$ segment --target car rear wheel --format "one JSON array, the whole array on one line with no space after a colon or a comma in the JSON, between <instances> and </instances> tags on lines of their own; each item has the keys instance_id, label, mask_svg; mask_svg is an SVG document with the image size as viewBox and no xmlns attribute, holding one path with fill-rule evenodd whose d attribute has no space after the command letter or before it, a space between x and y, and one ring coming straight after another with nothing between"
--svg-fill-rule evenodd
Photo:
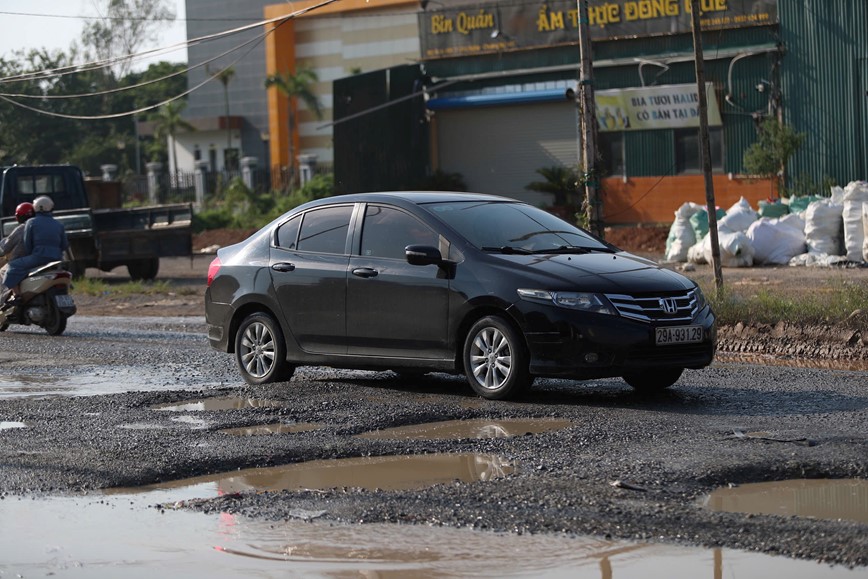
<instances>
[{"instance_id":1,"label":"car rear wheel","mask_svg":"<svg viewBox=\"0 0 868 579\"><path fill-rule=\"evenodd\" d=\"M279 325L273 317L265 313L257 312L246 317L239 327L235 337L235 358L243 378L248 384L256 385L288 380L294 372L294 366L289 364L286 360L286 346Z\"/></svg>"},{"instance_id":2,"label":"car rear wheel","mask_svg":"<svg viewBox=\"0 0 868 579\"><path fill-rule=\"evenodd\" d=\"M663 390L675 384L683 372L683 368L663 368L661 369L650 369L643 372L637 372L625 374L623 378L631 387L640 392L654 392Z\"/></svg>"},{"instance_id":3,"label":"car rear wheel","mask_svg":"<svg viewBox=\"0 0 868 579\"><path fill-rule=\"evenodd\" d=\"M487 316L476 322L471 328L465 341L463 352L464 366L467 379L474 391L479 395L488 399L503 399L515 396L529 387L533 380L528 368L528 357L520 335L511 325L498 316Z\"/></svg>"}]
</instances>

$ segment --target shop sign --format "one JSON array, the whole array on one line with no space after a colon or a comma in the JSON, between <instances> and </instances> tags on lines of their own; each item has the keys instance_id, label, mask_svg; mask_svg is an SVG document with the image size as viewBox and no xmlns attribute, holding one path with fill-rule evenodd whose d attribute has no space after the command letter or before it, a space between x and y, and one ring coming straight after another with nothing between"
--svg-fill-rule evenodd
<instances>
[{"instance_id":1,"label":"shop sign","mask_svg":"<svg viewBox=\"0 0 868 579\"><path fill-rule=\"evenodd\" d=\"M425 11L418 13L423 58L437 58L466 56L510 50L534 48L578 43L578 16L577 1L552 0L547 2L488 3L470 4L457 8L439 8L432 2ZM589 2L589 29L593 40L602 40L683 33L691 32L691 0L608 0ZM776 24L778 20L777 7L778 0L700 0L702 11L700 22L703 30L711 30Z\"/></svg>"},{"instance_id":2,"label":"shop sign","mask_svg":"<svg viewBox=\"0 0 868 579\"><path fill-rule=\"evenodd\" d=\"M699 127L699 102L696 84L682 84L596 91L595 100L599 131L605 132L636 130L690 128ZM712 83L707 83L707 113L709 126L721 126L722 122Z\"/></svg>"}]
</instances>

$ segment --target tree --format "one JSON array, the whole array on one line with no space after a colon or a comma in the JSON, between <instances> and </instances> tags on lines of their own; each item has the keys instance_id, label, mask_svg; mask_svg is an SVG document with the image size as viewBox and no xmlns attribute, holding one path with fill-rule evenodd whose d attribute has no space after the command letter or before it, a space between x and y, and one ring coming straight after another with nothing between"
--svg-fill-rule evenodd
<instances>
[{"instance_id":1,"label":"tree","mask_svg":"<svg viewBox=\"0 0 868 579\"><path fill-rule=\"evenodd\" d=\"M149 119L155 123L155 136L157 140L164 140L168 137L171 141L172 166L176 176L178 171L177 155L175 139L176 134L183 130L190 131L194 131L195 127L181 117L181 113L186 106L186 102L178 100L167 103L164 105L155 113Z\"/></svg>"},{"instance_id":2,"label":"tree","mask_svg":"<svg viewBox=\"0 0 868 579\"><path fill-rule=\"evenodd\" d=\"M143 46L158 39L158 32L166 23L175 20L175 13L165 5L165 0L102 0L103 6L100 11L103 16L103 20L96 20L86 23L81 37L86 56L96 60L116 60L111 68L116 78L121 78L128 73L132 64L132 58L122 58L139 52Z\"/></svg>"},{"instance_id":3,"label":"tree","mask_svg":"<svg viewBox=\"0 0 868 579\"><path fill-rule=\"evenodd\" d=\"M777 179L778 197L785 197L787 192L785 185L786 167L789 160L801 146L806 136L806 133L797 133L792 127L778 122L775 118L768 117L760 125L758 131L758 141L749 146L745 152L743 158L744 167L748 174L754 175L768 179Z\"/></svg>"},{"instance_id":4,"label":"tree","mask_svg":"<svg viewBox=\"0 0 868 579\"><path fill-rule=\"evenodd\" d=\"M528 190L553 194L555 206L564 206L574 202L575 195L578 193L578 175L576 170L562 165L554 165L556 166L544 167L536 170L536 172L543 177L546 181L534 181L524 187Z\"/></svg>"},{"instance_id":5,"label":"tree","mask_svg":"<svg viewBox=\"0 0 868 579\"><path fill-rule=\"evenodd\" d=\"M232 148L231 138L230 115L228 88L228 84L235 74L234 68L230 66L219 71L215 76L220 81L223 86L225 110L225 126L227 137L226 155L229 155L229 152ZM230 169L230 159L224 157L224 164L226 169ZM206 69L210 75L212 71L206 65ZM237 162L237 154L234 162ZM237 167L231 167L237 169Z\"/></svg>"},{"instance_id":6,"label":"tree","mask_svg":"<svg viewBox=\"0 0 868 579\"><path fill-rule=\"evenodd\" d=\"M296 122L293 110L293 99L301 99L307 107L315 114L318 119L322 119L322 106L317 96L311 89L311 85L319 80L315 71L309 68L303 68L295 72L286 72L268 76L265 82L266 89L274 87L290 99L289 118L289 166L294 166L293 134L296 128Z\"/></svg>"}]
</instances>

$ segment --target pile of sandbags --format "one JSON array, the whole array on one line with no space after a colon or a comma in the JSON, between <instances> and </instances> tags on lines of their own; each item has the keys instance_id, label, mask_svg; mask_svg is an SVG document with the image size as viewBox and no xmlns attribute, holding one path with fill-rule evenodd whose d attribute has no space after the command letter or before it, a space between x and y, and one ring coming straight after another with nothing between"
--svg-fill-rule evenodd
<instances>
[{"instance_id":1,"label":"pile of sandbags","mask_svg":"<svg viewBox=\"0 0 868 579\"><path fill-rule=\"evenodd\" d=\"M744 197L726 211L718 210L718 242L722 267L747 267L753 265L830 265L848 262L868 262L868 181L853 181L844 188L833 187L829 197L797 197L790 200L761 202L759 212L755 211ZM711 259L711 241L708 235L708 215L705 206L689 202L680 207L670 230L666 248L666 261L709 263Z\"/></svg>"}]
</instances>

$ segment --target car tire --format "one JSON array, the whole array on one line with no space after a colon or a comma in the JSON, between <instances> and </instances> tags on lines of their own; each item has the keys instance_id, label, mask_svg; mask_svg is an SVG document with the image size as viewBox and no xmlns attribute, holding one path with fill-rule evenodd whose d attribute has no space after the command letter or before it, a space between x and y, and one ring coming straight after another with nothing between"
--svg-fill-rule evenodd
<instances>
[{"instance_id":1,"label":"car tire","mask_svg":"<svg viewBox=\"0 0 868 579\"><path fill-rule=\"evenodd\" d=\"M486 316L475 323L470 329L465 340L463 350L463 360L466 377L472 388L480 397L496 400L514 397L529 387L533 380L528 367L529 358L520 333L513 328L509 323L499 316Z\"/></svg>"},{"instance_id":2,"label":"car tire","mask_svg":"<svg viewBox=\"0 0 868 579\"><path fill-rule=\"evenodd\" d=\"M678 380L683 372L683 368L662 368L642 372L628 373L623 375L623 380L638 392L656 392L661 391L675 384Z\"/></svg>"},{"instance_id":3,"label":"car tire","mask_svg":"<svg viewBox=\"0 0 868 579\"><path fill-rule=\"evenodd\" d=\"M278 323L271 315L261 312L257 312L246 317L239 326L235 336L235 359L243 378L248 384L256 385L289 380L294 372L295 367L286 361L286 345Z\"/></svg>"}]
</instances>

